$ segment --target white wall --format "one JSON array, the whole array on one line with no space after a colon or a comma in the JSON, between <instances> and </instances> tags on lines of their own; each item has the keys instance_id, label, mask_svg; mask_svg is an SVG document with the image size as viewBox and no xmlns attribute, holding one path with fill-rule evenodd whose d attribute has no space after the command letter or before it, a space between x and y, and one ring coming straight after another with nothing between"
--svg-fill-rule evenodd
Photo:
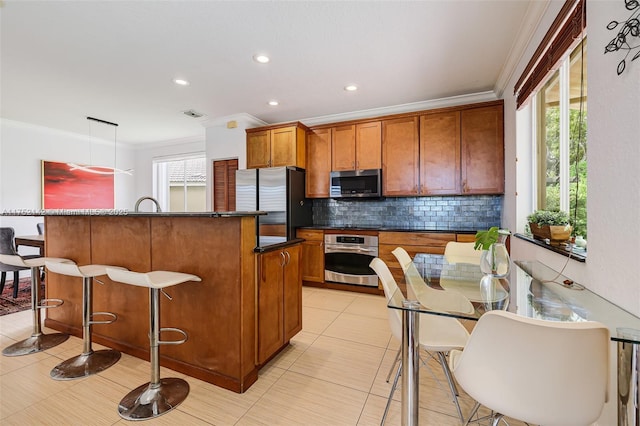
<instances>
[{"instance_id":1,"label":"white wall","mask_svg":"<svg viewBox=\"0 0 640 426\"><path fill-rule=\"evenodd\" d=\"M640 165L640 62L628 63L626 71L619 77L616 73L617 65L624 53L602 53L614 34L605 27L612 20L624 21L630 16L622 1L588 0L587 5L587 76L588 97L587 108L588 132L588 208L589 250L587 262L581 263L565 257L512 237L512 259L536 259L559 271L566 265L565 274L603 297L640 317L640 263L637 252L640 239ZM527 116L516 119L515 102L511 89L564 2L553 0L508 87L511 91L505 91L505 138L508 154L516 152L521 161L510 165L509 154L506 160L506 180L516 182L517 197L510 192L505 195L505 223L517 225L516 229L522 233L525 218L531 211L531 183L534 174L528 161L532 154L530 141L516 125L527 125ZM610 399L598 424L604 425L615 424L616 406L615 345L611 345L612 372L609 390Z\"/></svg>"},{"instance_id":2,"label":"white wall","mask_svg":"<svg viewBox=\"0 0 640 426\"><path fill-rule=\"evenodd\" d=\"M640 271L637 248L640 237L640 146L638 139L640 129L640 62L628 63L626 71L620 77L616 73L617 64L623 56L623 52L603 54L604 48L615 34L605 28L611 20L625 20L629 15L622 1L587 0L587 38L588 97L587 108L588 132L588 204L589 254L585 264L570 259L564 273L628 311L640 317L640 286L638 282ZM507 182L515 180L519 197L527 197L517 202L518 208L512 209L514 194L508 192L505 196L505 223L522 225L526 216L531 212L528 208L531 195L529 191L533 175L528 162L519 160L516 168L509 164L511 160L507 154ZM567 258L514 238L512 242L513 259L537 259L557 270L564 268ZM508 87L512 88L527 62L562 6L563 1L553 1ZM508 153L512 152L516 136L515 100L508 89L505 93L505 136ZM520 137L516 151L520 160L530 158L532 146L528 140ZM524 228L514 228L521 232Z\"/></svg>"},{"instance_id":3,"label":"white wall","mask_svg":"<svg viewBox=\"0 0 640 426\"><path fill-rule=\"evenodd\" d=\"M238 168L242 169L246 168L246 129L258 127L267 124L263 121L256 118L248 114L238 114L233 116L223 117L206 123L206 141L207 175L207 208L212 209L213 204L211 188L213 184L212 179L213 175L212 170L213 161L238 158ZM236 128L228 128L227 123L235 121Z\"/></svg>"},{"instance_id":4,"label":"white wall","mask_svg":"<svg viewBox=\"0 0 640 426\"><path fill-rule=\"evenodd\" d=\"M42 193L41 160L113 166L114 152L114 144L94 140L90 142L89 136L76 134L4 119L0 119L0 203L0 211L15 209L41 209ZM121 174L116 175L115 188L115 208L127 208L131 203L136 170L133 176ZM14 227L17 235L36 234L36 223L43 221L41 217L0 217L0 225ZM127 145L117 144L116 167L123 169L134 168L133 155L132 151Z\"/></svg>"}]
</instances>

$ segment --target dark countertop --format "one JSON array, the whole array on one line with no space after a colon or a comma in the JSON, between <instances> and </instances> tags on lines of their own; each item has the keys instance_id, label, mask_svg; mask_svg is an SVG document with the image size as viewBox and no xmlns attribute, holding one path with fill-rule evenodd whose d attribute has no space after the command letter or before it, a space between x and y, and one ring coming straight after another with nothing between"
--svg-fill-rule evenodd
<instances>
[{"instance_id":1,"label":"dark countertop","mask_svg":"<svg viewBox=\"0 0 640 426\"><path fill-rule=\"evenodd\" d=\"M261 246L254 248L254 252L259 253L264 253L272 251L277 250L297 244L306 240L300 238L296 238L284 242Z\"/></svg>"},{"instance_id":2,"label":"dark countertop","mask_svg":"<svg viewBox=\"0 0 640 426\"><path fill-rule=\"evenodd\" d=\"M297 229L333 230L346 231L376 231L399 232L418 232L441 233L475 234L478 230L449 230L435 229L413 228L405 227L407 228L388 227L382 226L378 227L358 226L340 226L319 225L315 226L311 226L301 227Z\"/></svg>"},{"instance_id":3,"label":"dark countertop","mask_svg":"<svg viewBox=\"0 0 640 426\"><path fill-rule=\"evenodd\" d=\"M214 212L215 211L202 212L136 212L123 209L69 209L49 210L27 209L6 209L0 215L3 216L33 216L37 217L46 216L117 216L154 217L238 217L266 215L268 212L260 211L246 211Z\"/></svg>"}]
</instances>

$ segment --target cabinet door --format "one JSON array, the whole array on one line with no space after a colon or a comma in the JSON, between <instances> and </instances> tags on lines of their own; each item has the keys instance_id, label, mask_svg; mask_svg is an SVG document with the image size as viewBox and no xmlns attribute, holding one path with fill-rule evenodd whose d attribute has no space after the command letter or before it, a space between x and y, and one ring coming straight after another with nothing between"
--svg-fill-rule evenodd
<instances>
[{"instance_id":1,"label":"cabinet door","mask_svg":"<svg viewBox=\"0 0 640 426\"><path fill-rule=\"evenodd\" d=\"M283 311L283 267L285 256L282 251L277 250L259 255L258 314L258 364L263 363L284 344Z\"/></svg>"},{"instance_id":2,"label":"cabinet door","mask_svg":"<svg viewBox=\"0 0 640 426\"><path fill-rule=\"evenodd\" d=\"M246 155L247 168L258 168L269 167L271 156L271 135L269 130L247 133L246 145L247 150Z\"/></svg>"},{"instance_id":3,"label":"cabinet door","mask_svg":"<svg viewBox=\"0 0 640 426\"><path fill-rule=\"evenodd\" d=\"M461 141L462 193L467 194L499 194L504 193L504 149L503 126L503 106L499 105L463 110L461 114Z\"/></svg>"},{"instance_id":4,"label":"cabinet door","mask_svg":"<svg viewBox=\"0 0 640 426\"><path fill-rule=\"evenodd\" d=\"M298 230L296 237L306 239L302 244L301 271L303 281L320 282L324 282L324 241L323 243L324 233L322 230Z\"/></svg>"},{"instance_id":5,"label":"cabinet door","mask_svg":"<svg viewBox=\"0 0 640 426\"><path fill-rule=\"evenodd\" d=\"M356 167L355 134L355 125L349 125L345 126L340 126L332 128L332 171L354 170Z\"/></svg>"},{"instance_id":6,"label":"cabinet door","mask_svg":"<svg viewBox=\"0 0 640 426\"><path fill-rule=\"evenodd\" d=\"M420 191L422 195L460 194L460 111L424 115L420 119Z\"/></svg>"},{"instance_id":7,"label":"cabinet door","mask_svg":"<svg viewBox=\"0 0 640 426\"><path fill-rule=\"evenodd\" d=\"M331 163L331 129L320 129L311 131L307 135L307 157L306 161L307 165L306 174L306 197L311 198L328 198L329 194Z\"/></svg>"},{"instance_id":8,"label":"cabinet door","mask_svg":"<svg viewBox=\"0 0 640 426\"><path fill-rule=\"evenodd\" d=\"M296 157L297 153L296 136L297 136L296 127L285 127L271 130L271 167L292 166L296 166Z\"/></svg>"},{"instance_id":9,"label":"cabinet door","mask_svg":"<svg viewBox=\"0 0 640 426\"><path fill-rule=\"evenodd\" d=\"M355 154L356 162L355 169L361 170L366 169L381 169L381 158L382 154L381 149L381 122L376 122L357 124L355 130L356 134L355 143Z\"/></svg>"},{"instance_id":10,"label":"cabinet door","mask_svg":"<svg viewBox=\"0 0 640 426\"><path fill-rule=\"evenodd\" d=\"M300 331L302 330L302 282L300 265L301 255L301 245L289 246L284 250L286 257L286 264L284 270L284 342L288 341Z\"/></svg>"},{"instance_id":11,"label":"cabinet door","mask_svg":"<svg viewBox=\"0 0 640 426\"><path fill-rule=\"evenodd\" d=\"M418 191L419 155L418 122L417 116L397 119L382 121L382 168L383 196L417 195Z\"/></svg>"},{"instance_id":12,"label":"cabinet door","mask_svg":"<svg viewBox=\"0 0 640 426\"><path fill-rule=\"evenodd\" d=\"M238 159L231 159L229 160L221 160L213 162L213 201L214 211L235 211L236 199L235 178L235 174L238 168Z\"/></svg>"}]
</instances>

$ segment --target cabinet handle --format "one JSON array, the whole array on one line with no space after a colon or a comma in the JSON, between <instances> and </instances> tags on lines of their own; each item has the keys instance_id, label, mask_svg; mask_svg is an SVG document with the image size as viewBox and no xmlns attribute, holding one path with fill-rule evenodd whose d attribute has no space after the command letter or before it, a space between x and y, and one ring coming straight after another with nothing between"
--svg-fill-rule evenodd
<instances>
[{"instance_id":1,"label":"cabinet handle","mask_svg":"<svg viewBox=\"0 0 640 426\"><path fill-rule=\"evenodd\" d=\"M281 255L282 259L281 267L284 267L286 264L286 259L285 252L280 252L280 257Z\"/></svg>"},{"instance_id":2,"label":"cabinet handle","mask_svg":"<svg viewBox=\"0 0 640 426\"><path fill-rule=\"evenodd\" d=\"M286 257L286 261L285 266L290 264L291 256L289 252L287 251L285 251Z\"/></svg>"}]
</instances>

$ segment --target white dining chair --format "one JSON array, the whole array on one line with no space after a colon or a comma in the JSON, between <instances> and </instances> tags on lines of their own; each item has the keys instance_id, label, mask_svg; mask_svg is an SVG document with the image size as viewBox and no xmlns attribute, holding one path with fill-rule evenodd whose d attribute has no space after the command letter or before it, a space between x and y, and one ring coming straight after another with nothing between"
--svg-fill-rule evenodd
<instances>
[{"instance_id":1,"label":"white dining chair","mask_svg":"<svg viewBox=\"0 0 640 426\"><path fill-rule=\"evenodd\" d=\"M476 265L480 265L480 259L482 254L482 250L475 250L473 242L461 242L451 241L446 244L444 255L445 259L449 264L464 263Z\"/></svg>"},{"instance_id":2,"label":"white dining chair","mask_svg":"<svg viewBox=\"0 0 640 426\"><path fill-rule=\"evenodd\" d=\"M406 283L417 300L424 306L430 309L438 311L448 311L471 315L476 311L470 300L460 292L453 289L436 289L426 284L419 270L405 249L401 247L398 247L391 252L396 258L401 266L404 274ZM453 318L452 321L459 322Z\"/></svg>"},{"instance_id":3,"label":"white dining chair","mask_svg":"<svg viewBox=\"0 0 640 426\"><path fill-rule=\"evenodd\" d=\"M463 351L451 351L449 360L450 368L459 385L477 402L469 417L474 416L479 406L483 405L496 413L493 417L493 426L497 425L504 415L527 423L555 426L587 425L597 421L608 398L609 360L609 330L600 323L591 321L577 322L557 322L528 318L504 311L489 311L481 317Z\"/></svg>"},{"instance_id":4,"label":"white dining chair","mask_svg":"<svg viewBox=\"0 0 640 426\"><path fill-rule=\"evenodd\" d=\"M468 332L459 322L452 318L434 315L420 315L419 334L419 342L421 349L437 353L437 359L441 365L449 386L456 409L461 421L464 421L458 398L458 392L450 372L446 359L446 353L454 349L460 349L464 347L469 336ZM385 262L379 258L374 258L369 265L377 274L382 284L387 302L394 298L398 299L397 303L401 304L404 297L398 289L397 284ZM400 310L388 308L388 314L391 331L393 336L402 342L402 319ZM396 373L383 416L381 424L385 422L393 395L402 370L402 363L397 355L393 365L399 361Z\"/></svg>"}]
</instances>

